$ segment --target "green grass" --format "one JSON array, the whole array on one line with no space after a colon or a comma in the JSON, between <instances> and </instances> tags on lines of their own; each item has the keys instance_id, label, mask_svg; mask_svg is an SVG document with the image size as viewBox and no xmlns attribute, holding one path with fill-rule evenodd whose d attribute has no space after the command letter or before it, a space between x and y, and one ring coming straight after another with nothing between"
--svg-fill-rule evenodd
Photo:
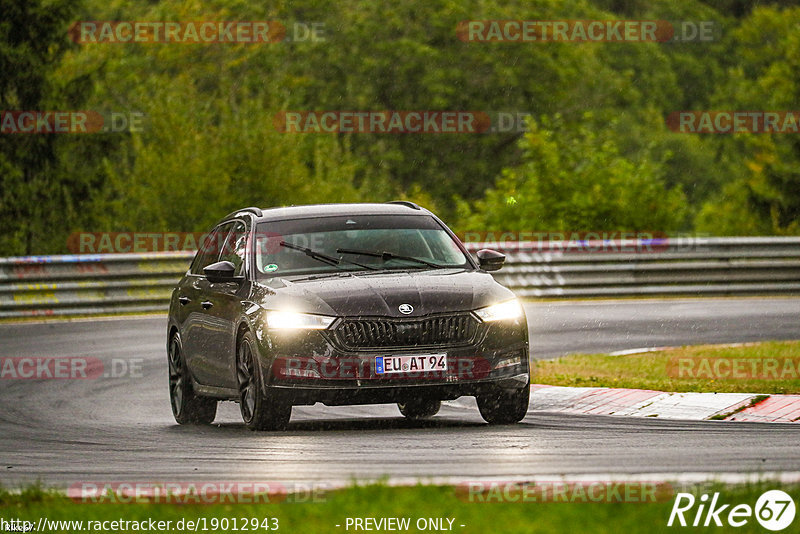
<instances>
[{"instance_id":1,"label":"green grass","mask_svg":"<svg viewBox=\"0 0 800 534\"><path fill-rule=\"evenodd\" d=\"M532 369L532 383L566 386L585 386L634 388L681 392L693 391L704 392L732 392L778 394L800 393L800 368L796 367L800 359L800 341L784 341L748 344L737 346L693 346L639 354L616 356L605 354L581 354L567 356L552 360L537 361ZM727 367L721 367L722 372L718 373L707 367L701 369L700 364L704 358L747 361L741 369L751 369L754 363L759 370L770 360L779 362L777 372L752 376L751 372L739 373L738 377L726 372ZM681 374L675 362L691 357L694 366L691 372ZM785 367L787 360L793 360L789 368Z\"/></svg>"},{"instance_id":2,"label":"green grass","mask_svg":"<svg viewBox=\"0 0 800 534\"><path fill-rule=\"evenodd\" d=\"M353 528L345 529L347 517L411 517L410 533L418 531L414 525L418 518L455 518L452 531L462 533L559 533L568 532L617 533L695 531L691 528L666 527L674 497L669 497L654 503L475 503L458 496L453 486L388 487L384 485L366 485L328 493L323 502L291 502L263 504L187 505L141 503L88 504L74 502L61 493L30 488L21 493L0 492L0 519L24 519L36 523L40 519L97 521L114 520L141 521L149 518L172 521L205 519L209 532L234 532L230 523L227 530L211 527L211 519L278 518L279 532L296 533L354 532ZM717 485L704 489L705 494L720 491L720 503L747 504L754 506L758 496L766 490L781 488L800 502L800 487L761 482L748 485L728 486ZM738 532L765 532L752 517L745 527L734 529Z\"/></svg>"}]
</instances>

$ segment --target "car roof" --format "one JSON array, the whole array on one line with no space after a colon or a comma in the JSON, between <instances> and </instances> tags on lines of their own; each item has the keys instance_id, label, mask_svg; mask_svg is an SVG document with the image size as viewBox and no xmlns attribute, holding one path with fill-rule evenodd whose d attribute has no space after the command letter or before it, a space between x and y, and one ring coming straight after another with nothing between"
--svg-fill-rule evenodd
<instances>
[{"instance_id":1,"label":"car roof","mask_svg":"<svg viewBox=\"0 0 800 534\"><path fill-rule=\"evenodd\" d=\"M433 215L429 211L409 203L338 203L336 204L319 204L271 208L260 210L261 216L256 215L255 220L259 222L311 218L356 215ZM227 218L247 210L243 209L231 214Z\"/></svg>"}]
</instances>

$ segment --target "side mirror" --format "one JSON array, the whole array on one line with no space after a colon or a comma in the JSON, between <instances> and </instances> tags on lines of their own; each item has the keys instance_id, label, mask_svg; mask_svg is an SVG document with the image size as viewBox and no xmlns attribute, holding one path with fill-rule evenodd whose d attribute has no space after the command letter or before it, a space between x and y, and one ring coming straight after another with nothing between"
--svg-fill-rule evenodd
<instances>
[{"instance_id":1,"label":"side mirror","mask_svg":"<svg viewBox=\"0 0 800 534\"><path fill-rule=\"evenodd\" d=\"M503 266L506 258L504 254L490 249L482 249L477 252L477 257L481 268L486 271L495 271L501 269Z\"/></svg>"},{"instance_id":2,"label":"side mirror","mask_svg":"<svg viewBox=\"0 0 800 534\"><path fill-rule=\"evenodd\" d=\"M222 282L229 282L236 281L234 275L235 267L233 263L229 261L222 261L206 266L203 271L208 280L213 283Z\"/></svg>"}]
</instances>

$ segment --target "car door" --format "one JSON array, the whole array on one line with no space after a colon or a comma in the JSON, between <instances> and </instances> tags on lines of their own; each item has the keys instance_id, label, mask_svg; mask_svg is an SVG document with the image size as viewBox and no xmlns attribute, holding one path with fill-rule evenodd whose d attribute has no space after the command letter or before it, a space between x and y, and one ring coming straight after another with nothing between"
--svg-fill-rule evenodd
<instances>
[{"instance_id":1,"label":"car door","mask_svg":"<svg viewBox=\"0 0 800 534\"><path fill-rule=\"evenodd\" d=\"M236 352L235 339L238 320L241 315L243 297L241 292L246 292L245 282L222 282L212 283L205 281L204 301L200 305L205 307L206 319L205 323L207 344L206 351L206 365L213 370L217 386L231 388L238 387L235 368L235 358ZM230 261L237 267L233 275L237 277L246 275L245 264L245 257L248 238L248 227L244 221L238 220L233 223L224 243L218 261Z\"/></svg>"},{"instance_id":2,"label":"car door","mask_svg":"<svg viewBox=\"0 0 800 534\"><path fill-rule=\"evenodd\" d=\"M214 330L219 327L208 313L208 305L210 285L203 272L203 268L218 261L223 243L233 223L225 223L212 230L204 240L189 273L180 289L178 297L186 317L181 334L187 364L195 380L204 385L219 385L219 369L214 367L210 349Z\"/></svg>"}]
</instances>

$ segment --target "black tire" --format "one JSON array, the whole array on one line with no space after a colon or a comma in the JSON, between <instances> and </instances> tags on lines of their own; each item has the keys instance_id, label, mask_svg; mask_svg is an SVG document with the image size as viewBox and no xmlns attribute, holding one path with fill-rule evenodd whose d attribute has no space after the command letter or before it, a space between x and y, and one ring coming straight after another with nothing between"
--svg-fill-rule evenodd
<instances>
[{"instance_id":1,"label":"black tire","mask_svg":"<svg viewBox=\"0 0 800 534\"><path fill-rule=\"evenodd\" d=\"M274 394L267 394L264 389L263 372L255 351L255 341L251 333L247 331L240 341L237 351L237 378L239 386L239 400L241 415L246 426L252 430L282 430L286 428L290 419L292 408L291 402L287 398Z\"/></svg>"},{"instance_id":2,"label":"black tire","mask_svg":"<svg viewBox=\"0 0 800 534\"><path fill-rule=\"evenodd\" d=\"M193 392L192 384L179 337L176 333L171 339L168 349L169 384L170 396L170 401L174 418L178 424L211 424L215 419L218 402L214 399L198 396Z\"/></svg>"},{"instance_id":3,"label":"black tire","mask_svg":"<svg viewBox=\"0 0 800 534\"><path fill-rule=\"evenodd\" d=\"M530 396L530 387L526 387L516 390L507 390L499 389L493 392L479 395L476 398L479 410L484 420L490 424L512 424L521 421L527 413Z\"/></svg>"},{"instance_id":4,"label":"black tire","mask_svg":"<svg viewBox=\"0 0 800 534\"><path fill-rule=\"evenodd\" d=\"M434 416L439 412L441 405L441 401L428 399L415 399L407 401L404 403L398 403L398 408L402 415L411 420L418 420L427 419Z\"/></svg>"}]
</instances>

